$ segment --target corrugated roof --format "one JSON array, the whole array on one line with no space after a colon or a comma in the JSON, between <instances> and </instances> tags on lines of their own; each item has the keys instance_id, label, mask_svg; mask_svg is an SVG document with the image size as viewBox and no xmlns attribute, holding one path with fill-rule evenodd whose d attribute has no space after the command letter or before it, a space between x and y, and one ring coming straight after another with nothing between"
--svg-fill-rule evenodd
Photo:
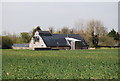
<instances>
[{"instance_id":1,"label":"corrugated roof","mask_svg":"<svg viewBox=\"0 0 120 81\"><path fill-rule=\"evenodd\" d=\"M38 31L39 33L39 35L44 36L52 36L50 32L48 31Z\"/></svg>"},{"instance_id":2,"label":"corrugated roof","mask_svg":"<svg viewBox=\"0 0 120 81\"><path fill-rule=\"evenodd\" d=\"M56 46L54 47L59 46L69 46L66 41L65 38L56 38L52 36L42 36L43 39L46 45L49 47L54 46L52 47Z\"/></svg>"},{"instance_id":3,"label":"corrugated roof","mask_svg":"<svg viewBox=\"0 0 120 81\"><path fill-rule=\"evenodd\" d=\"M52 34L52 36L42 36L43 39L45 43L48 47L55 46L69 46L65 38L67 37L74 38L82 41L80 42L83 42L83 45L86 46L87 44L82 37L78 34Z\"/></svg>"},{"instance_id":4,"label":"corrugated roof","mask_svg":"<svg viewBox=\"0 0 120 81\"><path fill-rule=\"evenodd\" d=\"M29 44L13 44L14 47L29 47Z\"/></svg>"},{"instance_id":5,"label":"corrugated roof","mask_svg":"<svg viewBox=\"0 0 120 81\"><path fill-rule=\"evenodd\" d=\"M48 31L37 31L40 33L51 33Z\"/></svg>"}]
</instances>

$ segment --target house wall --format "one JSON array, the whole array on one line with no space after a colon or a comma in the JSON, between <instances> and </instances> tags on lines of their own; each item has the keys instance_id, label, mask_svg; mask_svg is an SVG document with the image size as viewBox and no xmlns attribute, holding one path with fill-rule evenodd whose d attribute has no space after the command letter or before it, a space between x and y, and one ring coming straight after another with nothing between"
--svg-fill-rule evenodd
<instances>
[{"instance_id":1,"label":"house wall","mask_svg":"<svg viewBox=\"0 0 120 81\"><path fill-rule=\"evenodd\" d=\"M16 49L31 49L28 47L14 47L14 46L11 48Z\"/></svg>"},{"instance_id":2,"label":"house wall","mask_svg":"<svg viewBox=\"0 0 120 81\"><path fill-rule=\"evenodd\" d=\"M34 36L39 37L39 41L37 42L35 42L33 38L31 40L29 45L30 49L33 49L34 51L34 48L46 48L47 47L42 38L39 34L39 32L36 32Z\"/></svg>"}]
</instances>

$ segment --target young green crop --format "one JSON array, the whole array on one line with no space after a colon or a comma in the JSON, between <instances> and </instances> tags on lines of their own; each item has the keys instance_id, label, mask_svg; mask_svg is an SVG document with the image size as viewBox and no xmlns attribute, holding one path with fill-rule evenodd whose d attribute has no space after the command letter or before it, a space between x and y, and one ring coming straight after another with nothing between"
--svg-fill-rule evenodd
<instances>
[{"instance_id":1,"label":"young green crop","mask_svg":"<svg viewBox=\"0 0 120 81\"><path fill-rule=\"evenodd\" d=\"M69 50L43 51L24 50L17 50L9 49L5 49L3 50L2 59L2 67L3 79L117 79L118 77L118 49L104 49L86 50Z\"/></svg>"}]
</instances>

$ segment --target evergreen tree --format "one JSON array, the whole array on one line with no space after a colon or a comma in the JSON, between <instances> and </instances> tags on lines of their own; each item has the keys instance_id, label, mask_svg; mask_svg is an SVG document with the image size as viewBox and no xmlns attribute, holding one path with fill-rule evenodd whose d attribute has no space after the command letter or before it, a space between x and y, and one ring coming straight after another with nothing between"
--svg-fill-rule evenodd
<instances>
[{"instance_id":1,"label":"evergreen tree","mask_svg":"<svg viewBox=\"0 0 120 81\"><path fill-rule=\"evenodd\" d=\"M120 37L120 34L113 29L108 33L109 38L110 37L111 37L115 38L113 39L119 41Z\"/></svg>"},{"instance_id":2,"label":"evergreen tree","mask_svg":"<svg viewBox=\"0 0 120 81\"><path fill-rule=\"evenodd\" d=\"M113 28L108 34L109 37L115 37L116 36L116 32Z\"/></svg>"}]
</instances>

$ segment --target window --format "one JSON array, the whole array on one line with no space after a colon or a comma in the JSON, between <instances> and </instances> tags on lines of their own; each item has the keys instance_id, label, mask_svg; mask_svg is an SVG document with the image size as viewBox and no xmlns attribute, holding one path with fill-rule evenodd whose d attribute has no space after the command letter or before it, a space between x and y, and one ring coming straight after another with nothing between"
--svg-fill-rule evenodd
<instances>
[{"instance_id":1,"label":"window","mask_svg":"<svg viewBox=\"0 0 120 81\"><path fill-rule=\"evenodd\" d=\"M33 37L34 43L35 45L35 42L39 42L39 37Z\"/></svg>"}]
</instances>

